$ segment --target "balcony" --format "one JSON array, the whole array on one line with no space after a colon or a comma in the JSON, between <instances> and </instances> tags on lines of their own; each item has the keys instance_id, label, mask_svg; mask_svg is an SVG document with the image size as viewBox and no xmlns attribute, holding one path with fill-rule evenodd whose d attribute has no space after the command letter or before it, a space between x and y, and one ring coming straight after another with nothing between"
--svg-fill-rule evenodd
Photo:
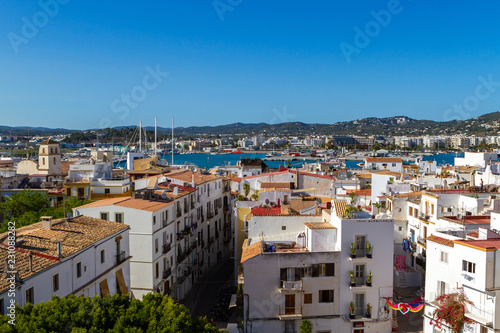
<instances>
[{"instance_id":1,"label":"balcony","mask_svg":"<svg viewBox=\"0 0 500 333\"><path fill-rule=\"evenodd\" d=\"M417 238L417 242L421 245L425 247L426 245L426 239L423 237L418 236Z\"/></svg>"},{"instance_id":2,"label":"balcony","mask_svg":"<svg viewBox=\"0 0 500 333\"><path fill-rule=\"evenodd\" d=\"M179 208L177 211L177 217L180 217L182 214L182 212Z\"/></svg>"},{"instance_id":3,"label":"balcony","mask_svg":"<svg viewBox=\"0 0 500 333\"><path fill-rule=\"evenodd\" d=\"M301 319L302 317L302 308L301 306L295 307L288 307L284 306L286 307L280 307L279 310L279 319L282 320L290 320Z\"/></svg>"},{"instance_id":4,"label":"balcony","mask_svg":"<svg viewBox=\"0 0 500 333\"><path fill-rule=\"evenodd\" d=\"M229 234L224 235L224 240L222 241L226 244L229 244L231 241L231 234L227 233Z\"/></svg>"},{"instance_id":5,"label":"balcony","mask_svg":"<svg viewBox=\"0 0 500 333\"><path fill-rule=\"evenodd\" d=\"M231 230L231 224L229 223L224 223L224 227L223 225L224 230Z\"/></svg>"},{"instance_id":6,"label":"balcony","mask_svg":"<svg viewBox=\"0 0 500 333\"><path fill-rule=\"evenodd\" d=\"M189 254L185 252L180 252L179 254L178 252L177 259L177 264L181 263L187 256Z\"/></svg>"},{"instance_id":7,"label":"balcony","mask_svg":"<svg viewBox=\"0 0 500 333\"><path fill-rule=\"evenodd\" d=\"M415 260L416 265L419 266L420 266L421 269L425 271L426 269L426 264L425 259L420 257L416 257Z\"/></svg>"},{"instance_id":8,"label":"balcony","mask_svg":"<svg viewBox=\"0 0 500 333\"><path fill-rule=\"evenodd\" d=\"M214 217L214 213L210 211L208 212L207 213L207 219L210 219Z\"/></svg>"},{"instance_id":9,"label":"balcony","mask_svg":"<svg viewBox=\"0 0 500 333\"><path fill-rule=\"evenodd\" d=\"M197 245L197 242L195 241L194 240L191 244L190 249L191 247L191 251L192 250L196 249Z\"/></svg>"},{"instance_id":10,"label":"balcony","mask_svg":"<svg viewBox=\"0 0 500 333\"><path fill-rule=\"evenodd\" d=\"M171 268L169 268L164 271L163 272L163 279L167 279L171 274Z\"/></svg>"},{"instance_id":11,"label":"balcony","mask_svg":"<svg viewBox=\"0 0 500 333\"><path fill-rule=\"evenodd\" d=\"M162 228L166 227L168 225L168 221L167 220L163 220L162 223Z\"/></svg>"},{"instance_id":12,"label":"balcony","mask_svg":"<svg viewBox=\"0 0 500 333\"><path fill-rule=\"evenodd\" d=\"M179 232L178 234L177 232L177 241L182 241L180 240L184 239L185 235L183 232Z\"/></svg>"},{"instance_id":13,"label":"balcony","mask_svg":"<svg viewBox=\"0 0 500 333\"><path fill-rule=\"evenodd\" d=\"M212 245L213 244L215 240L213 236L211 236L208 240L208 246Z\"/></svg>"},{"instance_id":14,"label":"balcony","mask_svg":"<svg viewBox=\"0 0 500 333\"><path fill-rule=\"evenodd\" d=\"M494 315L492 311L488 311L482 308L477 307L473 305L467 305L466 308L465 316L484 325L489 326L493 324L493 319Z\"/></svg>"},{"instance_id":15,"label":"balcony","mask_svg":"<svg viewBox=\"0 0 500 333\"><path fill-rule=\"evenodd\" d=\"M281 287L279 288L279 292L283 294L292 293L301 292L303 287L302 285L302 281L286 281L282 280L281 283Z\"/></svg>"},{"instance_id":16,"label":"balcony","mask_svg":"<svg viewBox=\"0 0 500 333\"><path fill-rule=\"evenodd\" d=\"M162 253L164 254L168 253L171 249L171 245L170 243L168 244L164 244L162 250L163 250Z\"/></svg>"},{"instance_id":17,"label":"balcony","mask_svg":"<svg viewBox=\"0 0 500 333\"><path fill-rule=\"evenodd\" d=\"M126 257L125 255L125 251L121 251L119 254L115 255L115 264L118 265L125 261Z\"/></svg>"}]
</instances>

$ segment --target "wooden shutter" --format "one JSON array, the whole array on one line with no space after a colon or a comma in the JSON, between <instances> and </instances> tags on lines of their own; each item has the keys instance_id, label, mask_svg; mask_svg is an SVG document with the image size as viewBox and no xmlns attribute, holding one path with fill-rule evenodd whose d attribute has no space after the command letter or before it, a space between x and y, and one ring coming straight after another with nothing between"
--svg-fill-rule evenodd
<instances>
[{"instance_id":1,"label":"wooden shutter","mask_svg":"<svg viewBox=\"0 0 500 333\"><path fill-rule=\"evenodd\" d=\"M319 275L319 270L318 265L313 265L312 268L312 277L318 277Z\"/></svg>"},{"instance_id":2,"label":"wooden shutter","mask_svg":"<svg viewBox=\"0 0 500 333\"><path fill-rule=\"evenodd\" d=\"M109 289L107 281L107 279L104 279L104 280L100 282L100 287L101 297L106 297L104 296L110 295Z\"/></svg>"},{"instance_id":3,"label":"wooden shutter","mask_svg":"<svg viewBox=\"0 0 500 333\"><path fill-rule=\"evenodd\" d=\"M116 273L116 277L118 286L121 294L123 295L128 293L128 289L125 282L123 273L121 267Z\"/></svg>"},{"instance_id":4,"label":"wooden shutter","mask_svg":"<svg viewBox=\"0 0 500 333\"><path fill-rule=\"evenodd\" d=\"M299 281L303 278L304 274L304 269L302 268L295 268L295 281Z\"/></svg>"}]
</instances>

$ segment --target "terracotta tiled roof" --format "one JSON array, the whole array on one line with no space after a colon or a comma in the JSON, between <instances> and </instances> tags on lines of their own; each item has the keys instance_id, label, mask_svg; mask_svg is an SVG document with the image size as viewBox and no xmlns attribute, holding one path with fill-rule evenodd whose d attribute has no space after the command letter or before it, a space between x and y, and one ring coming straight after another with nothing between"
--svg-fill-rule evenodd
<instances>
[{"instance_id":1,"label":"terracotta tiled roof","mask_svg":"<svg viewBox=\"0 0 500 333\"><path fill-rule=\"evenodd\" d=\"M335 178L331 176L315 174L313 173L301 172L303 171L299 172L300 175L313 177L327 179L331 180L335 180ZM293 173L294 171L289 170L289 172Z\"/></svg>"},{"instance_id":2,"label":"terracotta tiled roof","mask_svg":"<svg viewBox=\"0 0 500 333\"><path fill-rule=\"evenodd\" d=\"M260 241L251 245L247 246L244 245L247 244L248 240L246 238L243 243L244 244L243 246L241 259L241 263L243 263L247 260L252 258L262 253L262 242Z\"/></svg>"},{"instance_id":3,"label":"terracotta tiled roof","mask_svg":"<svg viewBox=\"0 0 500 333\"><path fill-rule=\"evenodd\" d=\"M370 157L366 158L367 163L368 162L377 163L389 162L387 163L402 163L402 159L400 158L388 158L384 157L380 158L374 157Z\"/></svg>"},{"instance_id":4,"label":"terracotta tiled roof","mask_svg":"<svg viewBox=\"0 0 500 333\"><path fill-rule=\"evenodd\" d=\"M448 239L441 237L433 235L430 236L426 238L426 240L431 241L444 245L451 247L454 247L454 243L453 240Z\"/></svg>"},{"instance_id":5,"label":"terracotta tiled roof","mask_svg":"<svg viewBox=\"0 0 500 333\"><path fill-rule=\"evenodd\" d=\"M488 252L493 251L500 249L500 239L487 239L485 240L455 240L454 243L457 244L466 246Z\"/></svg>"},{"instance_id":6,"label":"terracotta tiled roof","mask_svg":"<svg viewBox=\"0 0 500 333\"><path fill-rule=\"evenodd\" d=\"M473 231L468 233L467 232L467 236L473 237L474 238L478 238L479 236L479 235L478 231Z\"/></svg>"},{"instance_id":7,"label":"terracotta tiled roof","mask_svg":"<svg viewBox=\"0 0 500 333\"><path fill-rule=\"evenodd\" d=\"M401 177L401 173L399 172L392 171L386 170L376 170L372 171L372 175L373 174L385 175L397 177L399 179Z\"/></svg>"},{"instance_id":8,"label":"terracotta tiled roof","mask_svg":"<svg viewBox=\"0 0 500 333\"><path fill-rule=\"evenodd\" d=\"M372 178L372 174L370 173L360 173L356 174L357 178L362 179L370 179Z\"/></svg>"},{"instance_id":9,"label":"terracotta tiled roof","mask_svg":"<svg viewBox=\"0 0 500 333\"><path fill-rule=\"evenodd\" d=\"M356 190L346 190L348 196L351 193L353 193L358 196L371 196L372 190L370 189L360 189Z\"/></svg>"},{"instance_id":10,"label":"terracotta tiled roof","mask_svg":"<svg viewBox=\"0 0 500 333\"><path fill-rule=\"evenodd\" d=\"M148 200L127 198L123 198L119 198L105 199L101 200L78 207L75 208L77 209L95 207L111 206L111 205L123 207L140 210L154 212L166 207L174 203L176 201L157 199L159 200Z\"/></svg>"},{"instance_id":11,"label":"terracotta tiled roof","mask_svg":"<svg viewBox=\"0 0 500 333\"><path fill-rule=\"evenodd\" d=\"M236 182L240 183L242 179L242 178L237 177L234 177L230 178L230 180Z\"/></svg>"},{"instance_id":12,"label":"terracotta tiled roof","mask_svg":"<svg viewBox=\"0 0 500 333\"><path fill-rule=\"evenodd\" d=\"M193 180L193 174L194 178L195 185L203 184L204 183L218 179L222 179L223 177L218 175L208 174L202 174L198 172L193 172L190 170L183 170L179 171L173 171L169 173L165 173L164 176L168 178L179 180L191 184Z\"/></svg>"},{"instance_id":13,"label":"terracotta tiled roof","mask_svg":"<svg viewBox=\"0 0 500 333\"><path fill-rule=\"evenodd\" d=\"M73 161L73 162L62 161L61 164L61 173L64 174L68 174L70 167L70 165L77 163Z\"/></svg>"},{"instance_id":14,"label":"terracotta tiled roof","mask_svg":"<svg viewBox=\"0 0 500 333\"><path fill-rule=\"evenodd\" d=\"M257 216L260 215L271 215L280 214L282 213L281 206L277 206L279 207L256 207L251 209L252 214Z\"/></svg>"},{"instance_id":15,"label":"terracotta tiled roof","mask_svg":"<svg viewBox=\"0 0 500 333\"><path fill-rule=\"evenodd\" d=\"M290 183L288 182L262 182L260 186L262 187L260 188L290 188Z\"/></svg>"},{"instance_id":16,"label":"terracotta tiled roof","mask_svg":"<svg viewBox=\"0 0 500 333\"><path fill-rule=\"evenodd\" d=\"M55 144L59 145L59 142L55 141L51 139L47 139L39 143L41 145L51 144Z\"/></svg>"},{"instance_id":17,"label":"terracotta tiled roof","mask_svg":"<svg viewBox=\"0 0 500 333\"><path fill-rule=\"evenodd\" d=\"M284 171L271 172L269 173L264 173L257 175L250 176L246 177L243 178L245 179L250 179L262 177L272 176L274 175L285 174L289 172L288 169Z\"/></svg>"},{"instance_id":18,"label":"terracotta tiled roof","mask_svg":"<svg viewBox=\"0 0 500 333\"><path fill-rule=\"evenodd\" d=\"M16 234L18 242L16 246L16 269L21 279L26 279L41 272L50 267L58 264L61 260L95 244L97 242L125 230L130 227L124 224L83 216L79 216L67 221L65 219L53 220L52 229L43 229L41 222L16 229ZM0 259L2 263L8 258L8 233L4 233L0 235ZM6 279L0 279L0 293L8 288L8 284ZM29 269L29 252L31 252L33 261L32 270ZM61 257L58 256L57 249L57 242L61 242ZM3 264L0 268L3 274Z\"/></svg>"},{"instance_id":19,"label":"terracotta tiled roof","mask_svg":"<svg viewBox=\"0 0 500 333\"><path fill-rule=\"evenodd\" d=\"M394 195L394 197L399 198L412 197L417 196L421 196L423 193L423 191L417 191L415 192L411 192L399 194Z\"/></svg>"},{"instance_id":20,"label":"terracotta tiled roof","mask_svg":"<svg viewBox=\"0 0 500 333\"><path fill-rule=\"evenodd\" d=\"M336 229L336 227L335 227L328 222L309 222L304 224L311 229Z\"/></svg>"}]
</instances>

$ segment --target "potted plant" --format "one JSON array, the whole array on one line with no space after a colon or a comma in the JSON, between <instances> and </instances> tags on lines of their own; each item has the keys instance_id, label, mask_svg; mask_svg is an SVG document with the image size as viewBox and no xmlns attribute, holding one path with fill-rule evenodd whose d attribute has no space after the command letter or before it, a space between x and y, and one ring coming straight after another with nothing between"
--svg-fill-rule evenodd
<instances>
[{"instance_id":1,"label":"potted plant","mask_svg":"<svg viewBox=\"0 0 500 333\"><path fill-rule=\"evenodd\" d=\"M367 318L371 318L371 311L372 307L369 302L368 304L367 302L366 317Z\"/></svg>"},{"instance_id":2,"label":"potted plant","mask_svg":"<svg viewBox=\"0 0 500 333\"><path fill-rule=\"evenodd\" d=\"M352 242L351 245L350 250L350 254L351 258L356 258L356 242Z\"/></svg>"},{"instance_id":3,"label":"potted plant","mask_svg":"<svg viewBox=\"0 0 500 333\"><path fill-rule=\"evenodd\" d=\"M350 281L350 286L352 287L356 286L356 277L353 270L351 270L349 271Z\"/></svg>"},{"instance_id":4,"label":"potted plant","mask_svg":"<svg viewBox=\"0 0 500 333\"><path fill-rule=\"evenodd\" d=\"M373 244L372 246L368 240L365 245L366 251L366 257L368 258L372 258L372 252Z\"/></svg>"},{"instance_id":5,"label":"potted plant","mask_svg":"<svg viewBox=\"0 0 500 333\"><path fill-rule=\"evenodd\" d=\"M350 319L354 319L355 317L355 310L354 303L352 302L350 302L349 311L350 309Z\"/></svg>"},{"instance_id":6,"label":"potted plant","mask_svg":"<svg viewBox=\"0 0 500 333\"><path fill-rule=\"evenodd\" d=\"M368 273L367 278L366 285L371 287L372 285L372 279L373 275L371 271L369 271L369 275Z\"/></svg>"}]
</instances>

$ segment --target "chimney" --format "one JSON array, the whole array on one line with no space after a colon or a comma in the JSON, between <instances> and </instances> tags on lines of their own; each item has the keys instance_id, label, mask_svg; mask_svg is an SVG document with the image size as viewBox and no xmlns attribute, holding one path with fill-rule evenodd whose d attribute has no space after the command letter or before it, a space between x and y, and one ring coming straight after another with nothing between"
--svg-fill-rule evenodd
<instances>
[{"instance_id":1,"label":"chimney","mask_svg":"<svg viewBox=\"0 0 500 333\"><path fill-rule=\"evenodd\" d=\"M61 242L57 242L57 254L60 259L62 256L62 247Z\"/></svg>"},{"instance_id":2,"label":"chimney","mask_svg":"<svg viewBox=\"0 0 500 333\"><path fill-rule=\"evenodd\" d=\"M52 216L43 216L41 217L42 221L42 228L44 229L51 230L52 228Z\"/></svg>"},{"instance_id":3,"label":"chimney","mask_svg":"<svg viewBox=\"0 0 500 333\"><path fill-rule=\"evenodd\" d=\"M173 190L173 195L177 196L178 194L178 188L176 185Z\"/></svg>"},{"instance_id":4,"label":"chimney","mask_svg":"<svg viewBox=\"0 0 500 333\"><path fill-rule=\"evenodd\" d=\"M9 270L8 261L7 258L4 262L3 273L3 277L6 278L7 278L7 273Z\"/></svg>"},{"instance_id":5,"label":"chimney","mask_svg":"<svg viewBox=\"0 0 500 333\"><path fill-rule=\"evenodd\" d=\"M193 172L192 177L192 182L191 186L194 188L196 188L195 180L195 176Z\"/></svg>"},{"instance_id":6,"label":"chimney","mask_svg":"<svg viewBox=\"0 0 500 333\"><path fill-rule=\"evenodd\" d=\"M32 251L30 251L28 252L29 258L29 271L32 272L33 270L33 256Z\"/></svg>"}]
</instances>

